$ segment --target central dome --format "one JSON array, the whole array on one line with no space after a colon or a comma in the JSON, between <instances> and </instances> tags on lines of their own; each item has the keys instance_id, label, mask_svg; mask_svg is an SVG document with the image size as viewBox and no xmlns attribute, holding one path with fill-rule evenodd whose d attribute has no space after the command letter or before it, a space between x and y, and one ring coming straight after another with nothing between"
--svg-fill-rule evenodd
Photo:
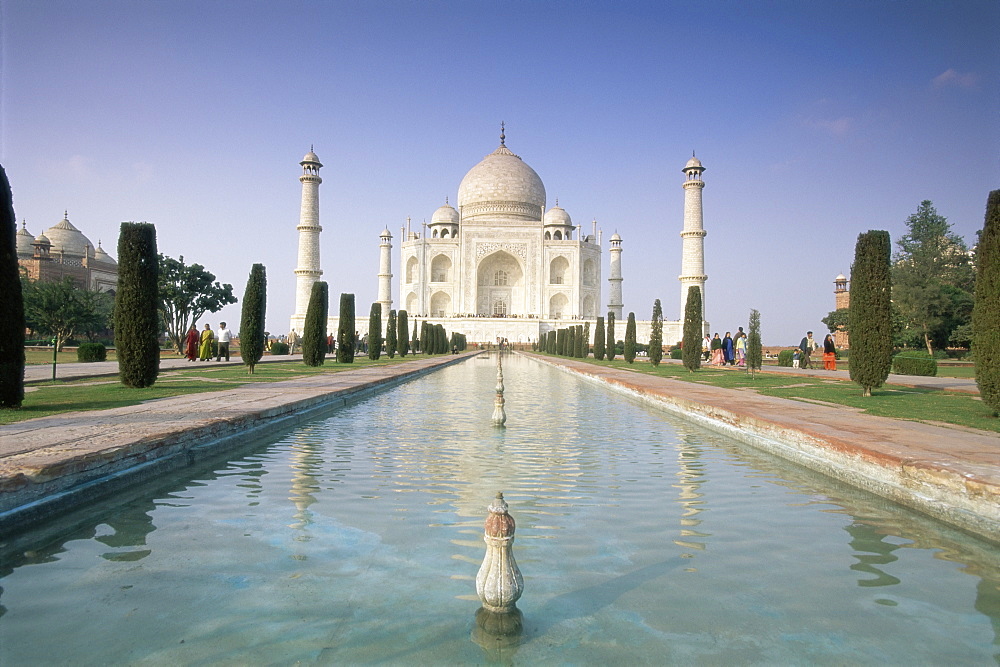
<instances>
[{"instance_id":1,"label":"central dome","mask_svg":"<svg viewBox=\"0 0 1000 667\"><path fill-rule=\"evenodd\" d=\"M464 218L486 215L501 215L540 221L545 204L545 188L537 173L502 144L494 152L488 155L467 173L460 184L458 194L458 205Z\"/></svg>"}]
</instances>

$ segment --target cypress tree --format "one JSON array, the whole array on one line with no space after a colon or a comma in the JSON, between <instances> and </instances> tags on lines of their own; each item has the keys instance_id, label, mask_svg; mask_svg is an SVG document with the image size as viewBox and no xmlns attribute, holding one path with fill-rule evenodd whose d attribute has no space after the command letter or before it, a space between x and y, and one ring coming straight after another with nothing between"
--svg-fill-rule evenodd
<instances>
[{"instance_id":1,"label":"cypress tree","mask_svg":"<svg viewBox=\"0 0 1000 667\"><path fill-rule=\"evenodd\" d=\"M123 222L121 227L118 245L118 280L115 298L115 343L121 381L126 387L141 388L152 386L158 377L159 357L158 273L159 269L155 226L149 223Z\"/></svg>"},{"instance_id":2,"label":"cypress tree","mask_svg":"<svg viewBox=\"0 0 1000 667\"><path fill-rule=\"evenodd\" d=\"M301 337L302 356L303 362L306 366L316 367L324 364L327 347L327 338L328 302L328 284L324 281L316 281L312 287Z\"/></svg>"},{"instance_id":3,"label":"cypress tree","mask_svg":"<svg viewBox=\"0 0 1000 667\"><path fill-rule=\"evenodd\" d=\"M575 357L577 344L576 345L577 331L576 325L568 327L568 329L565 356L570 357Z\"/></svg>"},{"instance_id":4,"label":"cypress tree","mask_svg":"<svg viewBox=\"0 0 1000 667\"><path fill-rule=\"evenodd\" d=\"M386 327L386 331L385 344L386 352L390 359L394 358L399 346L398 335L398 316L396 310L390 310ZM403 341L405 342L405 333Z\"/></svg>"},{"instance_id":5,"label":"cypress tree","mask_svg":"<svg viewBox=\"0 0 1000 667\"><path fill-rule=\"evenodd\" d=\"M548 332L547 337L547 352L550 354L556 354L557 346L557 333L556 329Z\"/></svg>"},{"instance_id":6,"label":"cypress tree","mask_svg":"<svg viewBox=\"0 0 1000 667\"><path fill-rule=\"evenodd\" d=\"M700 368L702 357L703 318L701 290L699 286L692 286L688 289L685 307L685 319L683 323L682 354L682 362L685 368L691 372Z\"/></svg>"},{"instance_id":7,"label":"cypress tree","mask_svg":"<svg viewBox=\"0 0 1000 667\"><path fill-rule=\"evenodd\" d=\"M576 328L575 344L574 357L579 358L584 358L585 343L583 333L583 325L577 325Z\"/></svg>"},{"instance_id":8,"label":"cypress tree","mask_svg":"<svg viewBox=\"0 0 1000 667\"><path fill-rule=\"evenodd\" d=\"M852 285L848 319L848 328L851 348L850 378L862 387L862 395L870 398L872 389L882 386L888 376L892 359L891 292L890 256L891 248L889 232L873 230L860 234L856 245L855 260L851 270Z\"/></svg>"},{"instance_id":9,"label":"cypress tree","mask_svg":"<svg viewBox=\"0 0 1000 667\"><path fill-rule=\"evenodd\" d=\"M585 358L589 357L590 351L590 322L588 321L584 324L583 335L583 352L582 357Z\"/></svg>"},{"instance_id":10,"label":"cypress tree","mask_svg":"<svg viewBox=\"0 0 1000 667\"><path fill-rule=\"evenodd\" d=\"M415 319L412 336L410 347L413 353L416 354L419 348L418 329L418 323Z\"/></svg>"},{"instance_id":11,"label":"cypress tree","mask_svg":"<svg viewBox=\"0 0 1000 667\"><path fill-rule=\"evenodd\" d=\"M448 352L448 335L442 324L435 325L436 343L436 352L439 354L444 354Z\"/></svg>"},{"instance_id":12,"label":"cypress tree","mask_svg":"<svg viewBox=\"0 0 1000 667\"><path fill-rule=\"evenodd\" d=\"M748 371L753 378L756 372L761 370L762 364L762 346L760 328L760 313L755 309L750 310L749 326L746 355L746 362Z\"/></svg>"},{"instance_id":13,"label":"cypress tree","mask_svg":"<svg viewBox=\"0 0 1000 667\"><path fill-rule=\"evenodd\" d=\"M634 312L630 312L627 319L626 332L624 341L623 356L628 363L634 363L636 356L636 325Z\"/></svg>"},{"instance_id":14,"label":"cypress tree","mask_svg":"<svg viewBox=\"0 0 1000 667\"><path fill-rule=\"evenodd\" d=\"M594 356L595 360L603 360L605 356L605 335L604 317L597 317L594 339Z\"/></svg>"},{"instance_id":15,"label":"cypress tree","mask_svg":"<svg viewBox=\"0 0 1000 667\"><path fill-rule=\"evenodd\" d=\"M337 343L337 361L341 363L353 363L354 359L355 343L355 294L342 293L340 301L339 320Z\"/></svg>"},{"instance_id":16,"label":"cypress tree","mask_svg":"<svg viewBox=\"0 0 1000 667\"><path fill-rule=\"evenodd\" d=\"M982 400L993 412L995 416L1000 415L1000 189L989 192L984 224L976 249L977 272L972 320L972 349L974 354L976 379Z\"/></svg>"},{"instance_id":17,"label":"cypress tree","mask_svg":"<svg viewBox=\"0 0 1000 667\"><path fill-rule=\"evenodd\" d=\"M12 192L5 170L0 165L0 253L0 338L0 408L20 408L24 398L25 336L25 322L22 289L16 251L16 219L12 201Z\"/></svg>"},{"instance_id":18,"label":"cypress tree","mask_svg":"<svg viewBox=\"0 0 1000 667\"><path fill-rule=\"evenodd\" d=\"M615 359L616 353L615 344L616 346L615 333L615 317L613 312L609 311L607 318L607 328L605 354L607 360L612 361Z\"/></svg>"},{"instance_id":19,"label":"cypress tree","mask_svg":"<svg viewBox=\"0 0 1000 667\"><path fill-rule=\"evenodd\" d=\"M263 264L256 263L252 265L243 298L242 304L240 328L240 352L243 364L248 367L248 373L253 374L256 365L263 356L265 344L266 286L266 270Z\"/></svg>"},{"instance_id":20,"label":"cypress tree","mask_svg":"<svg viewBox=\"0 0 1000 667\"><path fill-rule=\"evenodd\" d=\"M653 366L658 366L662 359L662 330L663 320L661 303L659 299L655 299L653 307L651 326L651 332L649 342L648 357Z\"/></svg>"},{"instance_id":21,"label":"cypress tree","mask_svg":"<svg viewBox=\"0 0 1000 667\"><path fill-rule=\"evenodd\" d=\"M408 339L409 335L408 314L406 310L399 310L397 316L397 350L401 358L406 356L409 351Z\"/></svg>"},{"instance_id":22,"label":"cypress tree","mask_svg":"<svg viewBox=\"0 0 1000 667\"><path fill-rule=\"evenodd\" d=\"M428 355L433 354L433 349L430 344L429 335L429 324L425 321L421 324L419 340L422 352Z\"/></svg>"},{"instance_id":23,"label":"cypress tree","mask_svg":"<svg viewBox=\"0 0 1000 667\"><path fill-rule=\"evenodd\" d=\"M379 359L381 355L381 304L376 302L371 305L369 320L368 337L369 341L368 348L368 355L369 359L374 361Z\"/></svg>"}]
</instances>

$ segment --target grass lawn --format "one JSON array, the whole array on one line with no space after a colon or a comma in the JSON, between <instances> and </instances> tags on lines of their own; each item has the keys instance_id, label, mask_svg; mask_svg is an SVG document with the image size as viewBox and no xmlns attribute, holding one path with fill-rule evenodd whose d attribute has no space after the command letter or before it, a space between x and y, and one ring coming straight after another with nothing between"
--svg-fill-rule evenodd
<instances>
[{"instance_id":1,"label":"grass lawn","mask_svg":"<svg viewBox=\"0 0 1000 667\"><path fill-rule=\"evenodd\" d=\"M409 355L404 358L397 356L391 360L384 356L378 361L358 356L353 364L340 364L330 360L320 367L308 367L300 361L277 362L258 364L253 375L248 375L245 365L234 365L217 367L193 365L189 368L161 371L155 384L151 387L143 389L126 388L112 377L71 381L60 381L30 384L23 405L19 410L0 409L0 425L72 411L102 410L137 404L151 400L186 394L222 391L251 383L274 382L320 374L328 374L374 366L383 366L425 357Z\"/></svg>"},{"instance_id":2,"label":"grass lawn","mask_svg":"<svg viewBox=\"0 0 1000 667\"><path fill-rule=\"evenodd\" d=\"M611 362L591 359L578 360L599 365L630 369L635 371L688 382L697 382L724 388L750 390L766 395L785 399L834 404L860 409L868 414L931 423L950 424L1000 433L1000 422L977 396L972 394L886 385L874 391L870 398L862 398L859 385L845 380L761 373L753 380L746 372L705 367L692 374L678 364L665 364L655 367L648 363L636 363L631 365L619 358Z\"/></svg>"}]
</instances>

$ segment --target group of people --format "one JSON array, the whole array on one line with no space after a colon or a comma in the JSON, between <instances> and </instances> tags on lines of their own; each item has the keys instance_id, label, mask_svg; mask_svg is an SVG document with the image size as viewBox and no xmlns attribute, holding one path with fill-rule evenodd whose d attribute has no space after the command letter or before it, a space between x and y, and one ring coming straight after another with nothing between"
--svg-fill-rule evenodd
<instances>
[{"instance_id":1,"label":"group of people","mask_svg":"<svg viewBox=\"0 0 1000 667\"><path fill-rule=\"evenodd\" d=\"M190 361L209 361L213 355L213 343L218 342L218 348L215 353L217 363L225 356L226 361L230 361L230 345L234 335L227 327L226 322L221 322L217 331L213 331L210 324L206 323L203 330L199 333L196 324L192 324L185 338L185 350L186 358Z\"/></svg>"},{"instance_id":2,"label":"group of people","mask_svg":"<svg viewBox=\"0 0 1000 667\"><path fill-rule=\"evenodd\" d=\"M743 367L746 365L747 336L741 326L734 337L728 330L722 339L717 332L711 339L706 333L703 343L703 351L704 359L712 365L720 366L731 365Z\"/></svg>"},{"instance_id":3,"label":"group of people","mask_svg":"<svg viewBox=\"0 0 1000 667\"><path fill-rule=\"evenodd\" d=\"M813 337L813 331L808 331L806 336L802 338L793 355L793 367L808 369L812 369L811 355L819 346ZM823 361L825 370L836 370L836 349L832 334L827 334L823 343Z\"/></svg>"}]
</instances>

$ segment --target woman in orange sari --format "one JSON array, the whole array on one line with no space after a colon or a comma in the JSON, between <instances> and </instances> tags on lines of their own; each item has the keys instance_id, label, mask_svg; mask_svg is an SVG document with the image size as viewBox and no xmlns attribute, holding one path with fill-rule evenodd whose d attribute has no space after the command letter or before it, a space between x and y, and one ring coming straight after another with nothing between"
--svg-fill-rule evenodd
<instances>
[{"instance_id":1,"label":"woman in orange sari","mask_svg":"<svg viewBox=\"0 0 1000 667\"><path fill-rule=\"evenodd\" d=\"M823 358L825 370L836 370L836 348L831 334L827 334L823 342L824 349Z\"/></svg>"},{"instance_id":2,"label":"woman in orange sari","mask_svg":"<svg viewBox=\"0 0 1000 667\"><path fill-rule=\"evenodd\" d=\"M185 342L185 350L186 356L189 361L195 361L198 355L198 349L200 340L200 336L196 326L192 324L186 335Z\"/></svg>"}]
</instances>

